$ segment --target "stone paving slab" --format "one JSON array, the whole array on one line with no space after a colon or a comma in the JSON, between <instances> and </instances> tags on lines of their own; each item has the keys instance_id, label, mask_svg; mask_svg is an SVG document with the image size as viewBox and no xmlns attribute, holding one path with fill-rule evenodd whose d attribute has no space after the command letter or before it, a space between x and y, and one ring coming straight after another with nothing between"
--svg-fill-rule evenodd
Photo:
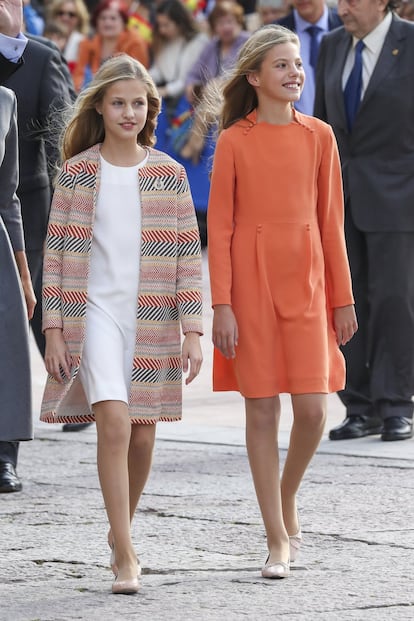
<instances>
[{"instance_id":1,"label":"stone paving slab","mask_svg":"<svg viewBox=\"0 0 414 621\"><path fill-rule=\"evenodd\" d=\"M335 394L328 397L328 421L323 441L308 472L298 501L305 540L302 555L288 580L264 581L259 574L266 557L266 543L245 454L243 401L237 393L211 393L211 310L205 269L206 333L202 340L205 363L198 379L184 390L184 420L180 423L158 425L154 466L133 529L133 539L143 567L142 589L137 596L114 596L109 593L112 579L106 536L107 524L96 471L96 434L94 426L75 434L62 434L60 425L43 425L37 418L45 377L44 367L32 341L33 394L35 422L35 440L20 446L19 471L24 487L20 494L0 495L0 621L135 621L257 621L286 618L291 621L403 621L414 618L414 593L412 573L414 554L414 440L384 444L377 436L350 441L329 442L326 432L343 419L344 410ZM283 395L280 446L286 450L292 418L288 396Z\"/></svg>"},{"instance_id":2,"label":"stone paving slab","mask_svg":"<svg viewBox=\"0 0 414 621\"><path fill-rule=\"evenodd\" d=\"M2 541L0 599L0 621L28 621L145 619L151 621L229 621L271 618L372 621L413 619L414 613L412 570L414 546L413 512L414 462L398 460L318 454L308 472L298 501L306 544L289 580L264 581L259 572L266 555L265 539L243 447L161 440L157 441L153 470L132 532L143 568L142 589L136 597L110 595L111 576L106 538L106 520L95 467L95 439L93 431L81 434L62 434L53 427L22 450L20 470L25 485L22 493L0 497L0 529Z\"/></svg>"}]
</instances>

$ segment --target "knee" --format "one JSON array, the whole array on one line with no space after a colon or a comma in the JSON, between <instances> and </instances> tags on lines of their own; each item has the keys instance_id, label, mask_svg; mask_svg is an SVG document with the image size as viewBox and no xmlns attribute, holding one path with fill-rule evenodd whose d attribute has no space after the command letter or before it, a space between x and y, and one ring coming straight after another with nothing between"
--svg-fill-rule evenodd
<instances>
[{"instance_id":1,"label":"knee","mask_svg":"<svg viewBox=\"0 0 414 621\"><path fill-rule=\"evenodd\" d=\"M155 425L133 425L132 430L130 442L130 447L134 452L145 453L151 453L153 449L155 438Z\"/></svg>"},{"instance_id":2,"label":"knee","mask_svg":"<svg viewBox=\"0 0 414 621\"><path fill-rule=\"evenodd\" d=\"M325 424L326 416L326 409L322 406L317 404L313 404L308 407L302 409L298 412L295 412L294 415L295 422L299 422L301 425L305 425L309 428L315 429L319 428Z\"/></svg>"},{"instance_id":3,"label":"knee","mask_svg":"<svg viewBox=\"0 0 414 621\"><path fill-rule=\"evenodd\" d=\"M246 411L247 427L258 432L269 433L273 432L280 416L280 409L273 403L267 400L257 399L259 400L250 400L250 402L246 404Z\"/></svg>"}]
</instances>

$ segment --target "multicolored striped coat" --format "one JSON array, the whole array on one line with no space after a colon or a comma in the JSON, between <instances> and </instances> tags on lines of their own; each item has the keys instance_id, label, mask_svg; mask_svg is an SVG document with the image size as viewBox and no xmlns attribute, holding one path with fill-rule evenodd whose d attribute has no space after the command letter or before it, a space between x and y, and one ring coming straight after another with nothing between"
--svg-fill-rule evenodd
<instances>
[{"instance_id":1,"label":"multicolored striped coat","mask_svg":"<svg viewBox=\"0 0 414 621\"><path fill-rule=\"evenodd\" d=\"M192 200L184 168L167 155L151 148L147 162L138 172L142 217L140 277L137 308L136 343L129 402L131 421L137 423L150 423L181 419L182 393L181 324L182 332L202 332L201 258L199 234ZM86 400L78 374L85 334L85 324L89 266L94 217L100 181L100 145L96 145L65 162L57 181L49 220L44 267L43 306L43 329L61 328L73 361L71 377L67 383L59 384L49 375L42 403L41 420L45 422L83 422L95 420Z\"/></svg>"}]
</instances>

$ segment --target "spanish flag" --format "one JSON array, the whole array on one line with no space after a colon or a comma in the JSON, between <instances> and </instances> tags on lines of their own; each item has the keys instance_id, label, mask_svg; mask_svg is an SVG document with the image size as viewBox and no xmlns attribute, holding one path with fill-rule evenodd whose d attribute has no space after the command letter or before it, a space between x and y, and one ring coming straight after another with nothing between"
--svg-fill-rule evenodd
<instances>
[{"instance_id":1,"label":"spanish flag","mask_svg":"<svg viewBox=\"0 0 414 621\"><path fill-rule=\"evenodd\" d=\"M128 26L131 30L136 30L147 43L150 44L152 40L152 34L153 28L151 24L138 13L133 13L129 15Z\"/></svg>"},{"instance_id":2,"label":"spanish flag","mask_svg":"<svg viewBox=\"0 0 414 621\"><path fill-rule=\"evenodd\" d=\"M182 0L183 3L186 7L194 16L205 8L206 4L206 0Z\"/></svg>"}]
</instances>

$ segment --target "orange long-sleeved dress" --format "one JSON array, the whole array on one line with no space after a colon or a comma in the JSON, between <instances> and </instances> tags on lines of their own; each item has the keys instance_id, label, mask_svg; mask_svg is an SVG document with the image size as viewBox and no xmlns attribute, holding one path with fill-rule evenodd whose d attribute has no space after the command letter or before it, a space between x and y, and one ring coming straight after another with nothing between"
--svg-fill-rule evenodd
<instances>
[{"instance_id":1,"label":"orange long-sleeved dress","mask_svg":"<svg viewBox=\"0 0 414 621\"><path fill-rule=\"evenodd\" d=\"M235 360L227 360L215 349L213 376L213 390L239 390L243 396L253 398L268 397L284 392L293 394L333 392L343 388L345 380L345 362L337 345L333 324L333 308L353 304L352 287L344 237L342 179L336 142L331 128L320 120L295 112L289 125L273 125L257 121L256 110L249 115L220 134L215 153L208 210L208 247L212 305L231 304L238 324L239 337Z\"/></svg>"}]
</instances>

